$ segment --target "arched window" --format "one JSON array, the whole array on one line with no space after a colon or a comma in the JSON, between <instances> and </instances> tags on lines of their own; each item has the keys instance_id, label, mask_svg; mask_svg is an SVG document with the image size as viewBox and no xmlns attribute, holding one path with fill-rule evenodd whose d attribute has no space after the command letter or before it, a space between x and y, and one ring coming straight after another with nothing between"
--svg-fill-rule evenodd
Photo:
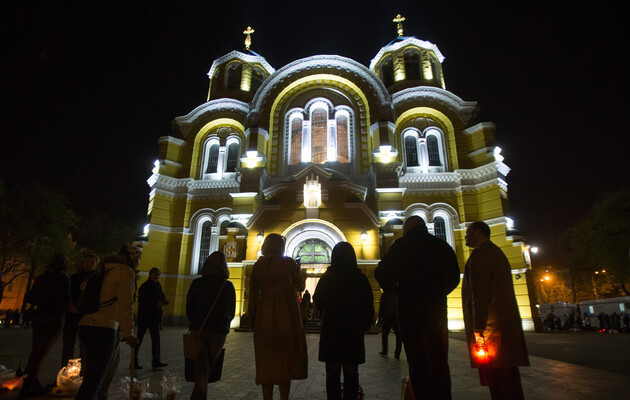
<instances>
[{"instance_id":1,"label":"arched window","mask_svg":"<svg viewBox=\"0 0 630 400\"><path fill-rule=\"evenodd\" d=\"M433 221L434 223L434 236L435 236L446 241L448 240L446 229L446 224L444 218L440 217L434 217Z\"/></svg>"},{"instance_id":2,"label":"arched window","mask_svg":"<svg viewBox=\"0 0 630 400\"><path fill-rule=\"evenodd\" d=\"M228 146L226 167L225 172L235 172L238 161L239 151L239 145L237 142L233 142Z\"/></svg>"},{"instance_id":3,"label":"arched window","mask_svg":"<svg viewBox=\"0 0 630 400\"><path fill-rule=\"evenodd\" d=\"M265 75L262 69L258 67L254 67L252 70L251 81L251 92L254 93L258 90L265 78Z\"/></svg>"},{"instance_id":4,"label":"arched window","mask_svg":"<svg viewBox=\"0 0 630 400\"><path fill-rule=\"evenodd\" d=\"M295 117L291 120L290 131L291 129L290 138L290 164L293 165L297 164L301 162L302 150L302 135L303 127L302 129L303 122L301 117Z\"/></svg>"},{"instance_id":5,"label":"arched window","mask_svg":"<svg viewBox=\"0 0 630 400\"><path fill-rule=\"evenodd\" d=\"M337 161L341 163L349 163L349 157L348 134L348 117L344 114L336 116L336 123L337 131L336 135L337 139Z\"/></svg>"},{"instance_id":6,"label":"arched window","mask_svg":"<svg viewBox=\"0 0 630 400\"><path fill-rule=\"evenodd\" d=\"M201 236L199 242L199 250L197 271L201 271L204 262L210 253L210 246L212 230L212 225L211 221L205 221L202 225L200 233Z\"/></svg>"},{"instance_id":7,"label":"arched window","mask_svg":"<svg viewBox=\"0 0 630 400\"><path fill-rule=\"evenodd\" d=\"M433 135L428 135L427 140L427 149L429 161L429 166L441 166L442 164L440 158L440 151L437 137Z\"/></svg>"},{"instance_id":8,"label":"arched window","mask_svg":"<svg viewBox=\"0 0 630 400\"><path fill-rule=\"evenodd\" d=\"M393 61L392 57L387 57L382 61L380 70L381 74L381 79L386 88L390 86L394 83L394 74Z\"/></svg>"},{"instance_id":9,"label":"arched window","mask_svg":"<svg viewBox=\"0 0 630 400\"><path fill-rule=\"evenodd\" d=\"M404 54L405 74L407 80L417 80L421 79L420 53L416 50L407 50Z\"/></svg>"},{"instance_id":10,"label":"arched window","mask_svg":"<svg viewBox=\"0 0 630 400\"><path fill-rule=\"evenodd\" d=\"M435 56L436 55L431 54L430 56L432 75L433 73L433 79L436 83L440 83L439 67L439 63Z\"/></svg>"},{"instance_id":11,"label":"arched window","mask_svg":"<svg viewBox=\"0 0 630 400\"><path fill-rule=\"evenodd\" d=\"M208 160L207 164L206 173L215 173L217 172L217 168L219 155L219 145L217 144L212 144L208 153Z\"/></svg>"},{"instance_id":12,"label":"arched window","mask_svg":"<svg viewBox=\"0 0 630 400\"><path fill-rule=\"evenodd\" d=\"M324 164L327 160L327 111L319 108L314 110L311 116L311 162L315 164Z\"/></svg>"},{"instance_id":13,"label":"arched window","mask_svg":"<svg viewBox=\"0 0 630 400\"><path fill-rule=\"evenodd\" d=\"M226 77L226 90L235 90L240 88L241 79L242 71L242 66L239 62L234 62L229 64L227 68Z\"/></svg>"},{"instance_id":14,"label":"arched window","mask_svg":"<svg viewBox=\"0 0 630 400\"><path fill-rule=\"evenodd\" d=\"M297 246L294 252L293 258L300 257L300 264L326 264L330 263L330 259L331 249L326 243L318 239L308 239Z\"/></svg>"},{"instance_id":15,"label":"arched window","mask_svg":"<svg viewBox=\"0 0 630 400\"><path fill-rule=\"evenodd\" d=\"M407 166L410 167L414 167L419 165L418 158L418 153L417 138L413 135L407 135L405 138L405 150Z\"/></svg>"},{"instance_id":16,"label":"arched window","mask_svg":"<svg viewBox=\"0 0 630 400\"><path fill-rule=\"evenodd\" d=\"M211 81L211 90L210 97L213 98L215 93L216 93L219 88L219 71L218 67L215 71Z\"/></svg>"}]
</instances>

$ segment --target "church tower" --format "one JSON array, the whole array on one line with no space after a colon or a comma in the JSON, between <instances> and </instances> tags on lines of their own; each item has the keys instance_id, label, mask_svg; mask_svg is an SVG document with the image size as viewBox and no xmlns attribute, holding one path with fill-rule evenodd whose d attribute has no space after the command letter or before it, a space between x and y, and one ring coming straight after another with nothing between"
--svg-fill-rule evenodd
<instances>
[{"instance_id":1,"label":"church tower","mask_svg":"<svg viewBox=\"0 0 630 400\"><path fill-rule=\"evenodd\" d=\"M148 239L140 269L161 268L164 290L175 306L166 310L169 323L186 324L185 305L187 289L211 251L224 251L230 268L230 278L237 291L236 327L247 310L250 274L266 234L277 233L286 237L286 256L300 259L311 294L330 261L331 250L338 241L348 241L355 248L359 265L371 282L377 309L380 290L372 274L383 254L402 233L402 222L412 214L424 218L431 233L447 241L455 250L462 270L470 252L463 239L467 225L481 219L492 227L492 239L507 255L513 268L514 284L525 328L533 329L525 279L518 279L526 270L527 248L508 233L506 176L509 171L494 141L495 124L475 121L477 103L463 100L446 89L442 65L444 57L435 44L403 35L402 16L396 16L398 37L378 51L368 67L350 58L332 55L318 55L296 60L276 70L260 55L250 50L253 28L247 27L245 51L234 51L214 61L208 75L210 80L207 101L186 115L175 118L172 135L159 138L160 154L148 183L150 187ZM463 329L460 292L457 288L449 297L449 328Z\"/></svg>"}]
</instances>

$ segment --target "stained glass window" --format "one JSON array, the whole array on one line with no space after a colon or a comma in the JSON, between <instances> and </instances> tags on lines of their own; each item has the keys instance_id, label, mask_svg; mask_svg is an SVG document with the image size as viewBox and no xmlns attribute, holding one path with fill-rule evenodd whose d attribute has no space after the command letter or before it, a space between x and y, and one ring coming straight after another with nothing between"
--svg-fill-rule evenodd
<instances>
[{"instance_id":1,"label":"stained glass window","mask_svg":"<svg viewBox=\"0 0 630 400\"><path fill-rule=\"evenodd\" d=\"M210 148L208 156L208 162L206 170L206 173L215 173L217 172L217 168L219 151L219 145L217 144L213 144Z\"/></svg>"},{"instance_id":2,"label":"stained glass window","mask_svg":"<svg viewBox=\"0 0 630 400\"><path fill-rule=\"evenodd\" d=\"M417 140L413 135L409 135L405 137L405 150L406 154L407 166L410 167L418 166L418 157Z\"/></svg>"},{"instance_id":3,"label":"stained glass window","mask_svg":"<svg viewBox=\"0 0 630 400\"><path fill-rule=\"evenodd\" d=\"M329 246L323 241L316 239L309 239L298 246L294 254L294 258L300 257L301 264L322 264L329 263L331 250Z\"/></svg>"},{"instance_id":4,"label":"stained glass window","mask_svg":"<svg viewBox=\"0 0 630 400\"><path fill-rule=\"evenodd\" d=\"M429 160L429 166L441 166L439 151L438 140L434 135L429 135L427 138L427 149Z\"/></svg>"},{"instance_id":5,"label":"stained glass window","mask_svg":"<svg viewBox=\"0 0 630 400\"><path fill-rule=\"evenodd\" d=\"M294 118L291 122L291 157L290 164L292 165L297 164L301 162L302 144L302 118Z\"/></svg>"},{"instance_id":6,"label":"stained glass window","mask_svg":"<svg viewBox=\"0 0 630 400\"><path fill-rule=\"evenodd\" d=\"M348 155L349 151L348 140L348 119L346 115L340 115L336 117L337 131L337 161L341 163L349 163L349 159Z\"/></svg>"},{"instance_id":7,"label":"stained glass window","mask_svg":"<svg viewBox=\"0 0 630 400\"><path fill-rule=\"evenodd\" d=\"M322 109L317 109L313 111L311 119L311 162L314 164L324 164L327 160L327 112Z\"/></svg>"},{"instance_id":8,"label":"stained glass window","mask_svg":"<svg viewBox=\"0 0 630 400\"><path fill-rule=\"evenodd\" d=\"M226 172L235 172L238 160L239 152L239 147L238 143L232 142L228 147L227 155Z\"/></svg>"}]
</instances>

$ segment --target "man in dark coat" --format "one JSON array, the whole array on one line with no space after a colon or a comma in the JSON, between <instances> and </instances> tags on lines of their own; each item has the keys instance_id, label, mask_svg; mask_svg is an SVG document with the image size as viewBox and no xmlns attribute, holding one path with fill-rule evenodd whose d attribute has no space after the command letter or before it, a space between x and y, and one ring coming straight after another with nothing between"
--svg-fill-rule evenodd
<instances>
[{"instance_id":1,"label":"man in dark coat","mask_svg":"<svg viewBox=\"0 0 630 400\"><path fill-rule=\"evenodd\" d=\"M162 306L169 304L163 292L159 279L161 273L160 269L154 267L149 272L149 279L141 285L138 291L138 338L140 342L136 349L135 369L139 369L143 368L138 364L138 353L147 329L149 330L151 338L152 350L152 366L154 370L168 365L161 362L160 355L160 325L163 317Z\"/></svg>"},{"instance_id":2,"label":"man in dark coat","mask_svg":"<svg viewBox=\"0 0 630 400\"><path fill-rule=\"evenodd\" d=\"M382 351L378 354L386 356L388 352L388 337L391 329L393 329L395 335L396 345L395 343L394 358L399 359L402 348L402 340L399 332L397 311L398 305L398 298L395 291L393 290L384 291L381 295L379 309L379 315L382 331Z\"/></svg>"},{"instance_id":3,"label":"man in dark coat","mask_svg":"<svg viewBox=\"0 0 630 400\"><path fill-rule=\"evenodd\" d=\"M518 306L516 301L509 261L499 247L490 241L490 227L483 222L475 222L466 230L466 245L474 248L466 264L462 286L462 303L466 333L472 367L480 368L472 354L473 347L478 341L487 345L490 361L489 367L480 369L480 373L486 372L492 400L503 399L517 400L524 399L518 366L529 366L529 361Z\"/></svg>"},{"instance_id":4,"label":"man in dark coat","mask_svg":"<svg viewBox=\"0 0 630 400\"><path fill-rule=\"evenodd\" d=\"M65 322L63 330L63 343L61 367L66 366L69 360L74 358L74 349L77 337L78 328L78 324L83 315L76 308L81 298L82 292L82 284L95 270L99 262L98 255L91 253L87 253L83 258L83 263L80 271L74 274L70 277L71 289L71 306L65 317ZM80 350L81 359L83 357L83 351Z\"/></svg>"},{"instance_id":5,"label":"man in dark coat","mask_svg":"<svg viewBox=\"0 0 630 400\"><path fill-rule=\"evenodd\" d=\"M423 219L418 216L410 216L403 225L403 237L395 241L375 270L375 277L384 291L394 289L398 296L398 317L401 334L407 357L411 382L415 393L426 399L451 399L451 383L448 362L447 295L459 285L460 271L455 253L448 243L430 234Z\"/></svg>"},{"instance_id":6,"label":"man in dark coat","mask_svg":"<svg viewBox=\"0 0 630 400\"><path fill-rule=\"evenodd\" d=\"M19 394L20 398L43 396L47 392L38 379L38 375L42 367L44 359L61 333L64 316L70 305L70 280L66 272L68 262L64 254L55 254L46 267L45 272L34 281L33 285L26 298L27 302L37 307L32 318L33 333L32 338L32 350L25 371L27 377Z\"/></svg>"}]
</instances>

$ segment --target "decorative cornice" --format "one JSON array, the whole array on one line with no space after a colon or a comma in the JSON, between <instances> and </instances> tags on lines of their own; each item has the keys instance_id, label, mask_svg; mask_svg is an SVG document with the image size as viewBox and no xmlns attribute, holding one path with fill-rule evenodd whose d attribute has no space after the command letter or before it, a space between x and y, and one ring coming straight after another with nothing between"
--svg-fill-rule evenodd
<instances>
[{"instance_id":1,"label":"decorative cornice","mask_svg":"<svg viewBox=\"0 0 630 400\"><path fill-rule=\"evenodd\" d=\"M164 142L171 143L180 147L188 143L184 140L170 136L163 136L158 139L158 143L162 143Z\"/></svg>"},{"instance_id":2,"label":"decorative cornice","mask_svg":"<svg viewBox=\"0 0 630 400\"><path fill-rule=\"evenodd\" d=\"M153 174L149 181L151 188L151 196L158 194L163 197L178 199L183 198L195 200L206 198L228 197L231 193L240 191L240 182L237 180L195 180L191 178L185 178L179 179L159 174Z\"/></svg>"},{"instance_id":3,"label":"decorative cornice","mask_svg":"<svg viewBox=\"0 0 630 400\"><path fill-rule=\"evenodd\" d=\"M371 60L369 68L373 70L376 64L382 57L386 53L390 52L395 51L408 45L415 45L423 49L430 50L434 52L440 63L442 63L445 58L440 51L436 45L428 41L421 40L413 37L407 37L405 40L399 41L385 46L381 48L375 57Z\"/></svg>"},{"instance_id":4,"label":"decorative cornice","mask_svg":"<svg viewBox=\"0 0 630 400\"><path fill-rule=\"evenodd\" d=\"M238 59L243 61L247 63L251 63L253 64L258 63L262 65L267 71L270 74L274 73L275 69L268 63L264 57L260 56L257 56L246 54L235 50L215 60L212 65L207 75L211 80L215 70L219 65L224 64L224 63L233 59Z\"/></svg>"},{"instance_id":5,"label":"decorative cornice","mask_svg":"<svg viewBox=\"0 0 630 400\"><path fill-rule=\"evenodd\" d=\"M379 112L384 115L391 115L392 111L389 94L383 83L365 66L349 58L336 55L317 55L294 61L279 69L266 80L262 84L251 103L249 126L256 125L262 114L263 103L271 93L279 87L288 84L293 81L293 76L302 72L320 69L327 69L336 71L335 75L339 75L339 70L355 76L359 78L352 81L359 84L358 80L370 87L378 100Z\"/></svg>"},{"instance_id":6,"label":"decorative cornice","mask_svg":"<svg viewBox=\"0 0 630 400\"><path fill-rule=\"evenodd\" d=\"M418 103L424 103L430 101L442 104L452 111L460 120L463 124L467 124L473 117L477 108L477 102L471 101L465 101L451 92L441 88L426 86L420 86L405 89L401 91L397 92L392 95L392 102L395 110L402 108L409 103L413 103L413 107L418 106Z\"/></svg>"},{"instance_id":7,"label":"decorative cornice","mask_svg":"<svg viewBox=\"0 0 630 400\"><path fill-rule=\"evenodd\" d=\"M227 98L223 98L219 99L211 100L197 107L185 116L176 117L175 121L180 127L185 128L191 125L200 117L205 114L212 113L231 112L242 114L244 120L249 110L249 107L247 103L238 100ZM187 135L187 131L182 134Z\"/></svg>"},{"instance_id":8,"label":"decorative cornice","mask_svg":"<svg viewBox=\"0 0 630 400\"><path fill-rule=\"evenodd\" d=\"M405 174L399 177L400 187L407 188L406 195L421 194L443 194L476 191L490 186L497 185L506 190L507 188L503 187L497 175L497 163L492 163L473 169L460 169L453 172L412 174Z\"/></svg>"}]
</instances>

